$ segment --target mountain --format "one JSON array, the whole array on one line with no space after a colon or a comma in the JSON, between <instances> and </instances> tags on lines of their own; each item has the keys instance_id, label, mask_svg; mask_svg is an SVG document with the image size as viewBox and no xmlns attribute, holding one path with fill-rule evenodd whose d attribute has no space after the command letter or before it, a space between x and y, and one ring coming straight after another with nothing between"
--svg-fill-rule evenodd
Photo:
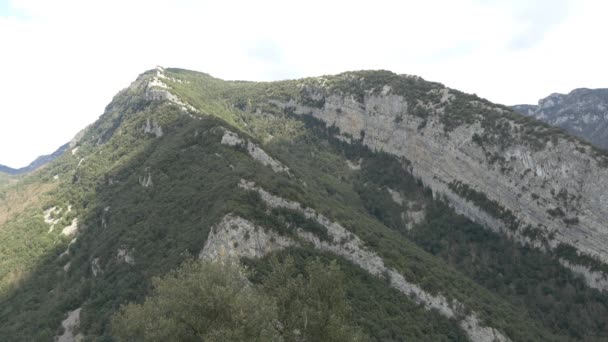
<instances>
[{"instance_id":1,"label":"mountain","mask_svg":"<svg viewBox=\"0 0 608 342\"><path fill-rule=\"evenodd\" d=\"M568 94L563 94L555 93L543 99L539 100L538 105L518 105L511 107L515 110L527 116L533 117L554 126L562 128L571 134L586 140L598 147L604 149L608 149L608 89L591 89L581 88L573 90Z\"/></svg>"},{"instance_id":2,"label":"mountain","mask_svg":"<svg viewBox=\"0 0 608 342\"><path fill-rule=\"evenodd\" d=\"M307 297L281 297L284 291L326 272L314 265L328 265L331 274L338 266L344 280L329 285L341 288L352 314L341 316L347 326L356 327L370 341L605 341L608 337L607 251L607 154L582 140L505 107L415 76L398 75L388 71L358 71L326 76L277 82L224 81L196 71L158 68L143 73L127 88L118 93L97 121L83 130L70 152L0 191L0 336L9 341L70 341L84 338L94 341L113 341L121 337L121 306L130 303L166 303L153 296L168 288L158 277L177 287L197 267L183 266L193 259L209 262L237 259L247 266L245 287L266 288L278 313L274 326L285 341L319 338L301 336L318 315L299 316L310 309ZM171 321L172 310L149 312L138 324L148 330L170 328L173 324L196 331L182 320ZM269 290L264 278L278 263L291 259L297 271L282 273L286 285ZM346 310L323 306L331 318ZM158 325L146 320L150 315L163 318ZM286 332L289 321L300 327ZM258 303L268 300L251 293Z\"/></svg>"},{"instance_id":3,"label":"mountain","mask_svg":"<svg viewBox=\"0 0 608 342\"><path fill-rule=\"evenodd\" d=\"M63 153L69 149L70 145L71 144L67 143L58 148L56 151L48 155L40 156L33 161L27 166L17 169L6 166L0 164L0 173L3 173L11 175L16 175L28 173L34 171L60 157Z\"/></svg>"}]
</instances>

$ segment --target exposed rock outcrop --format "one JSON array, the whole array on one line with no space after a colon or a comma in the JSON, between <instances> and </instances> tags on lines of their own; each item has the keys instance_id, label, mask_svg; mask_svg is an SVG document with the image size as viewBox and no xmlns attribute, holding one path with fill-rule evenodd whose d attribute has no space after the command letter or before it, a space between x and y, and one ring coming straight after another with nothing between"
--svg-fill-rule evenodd
<instances>
[{"instance_id":1,"label":"exposed rock outcrop","mask_svg":"<svg viewBox=\"0 0 608 342\"><path fill-rule=\"evenodd\" d=\"M64 330L62 335L56 337L56 342L79 342L84 340L84 336L80 333L78 331L80 324L80 319L81 307L72 311L68 312L68 316L61 324Z\"/></svg>"},{"instance_id":2,"label":"exposed rock outcrop","mask_svg":"<svg viewBox=\"0 0 608 342\"><path fill-rule=\"evenodd\" d=\"M55 206L48 209L43 212L44 218L45 223L49 225L50 225L49 232L48 230L49 233L53 231L55 226L60 220L61 219L59 215L61 211L62 210Z\"/></svg>"},{"instance_id":3,"label":"exposed rock outcrop","mask_svg":"<svg viewBox=\"0 0 608 342\"><path fill-rule=\"evenodd\" d=\"M69 226L67 226L62 230L62 234L66 236L71 236L75 234L77 232L78 228L78 219L76 218L74 218Z\"/></svg>"},{"instance_id":4,"label":"exposed rock outcrop","mask_svg":"<svg viewBox=\"0 0 608 342\"><path fill-rule=\"evenodd\" d=\"M559 262L564 266L568 268L573 272L578 275L582 276L585 281L590 286L599 290L608 291L608 277L601 272L592 271L589 267L582 265L575 264L571 263L564 259L560 259Z\"/></svg>"},{"instance_id":5,"label":"exposed rock outcrop","mask_svg":"<svg viewBox=\"0 0 608 342\"><path fill-rule=\"evenodd\" d=\"M124 248L119 248L117 251L117 255L116 257L118 262L123 262L130 265L135 265L135 259L133 256L131 251L126 248L122 247Z\"/></svg>"},{"instance_id":6,"label":"exposed rock outcrop","mask_svg":"<svg viewBox=\"0 0 608 342\"><path fill-rule=\"evenodd\" d=\"M384 151L410 161L410 172L432 190L436 197L444 197L456 211L489 228L502 233L520 242L545 249L553 249L561 243L575 247L581 253L608 263L608 170L605 165L606 158L597 154L587 145L577 140L556 134L551 140L538 137L537 141L544 141L542 147L534 144L535 135L548 133L522 133L527 127L504 113L509 111L498 106L473 100L468 102L472 112L465 114L476 120L463 120L458 125L446 126L449 121L444 117L454 108L449 105L455 98L450 89L438 86L428 91L428 96L441 95L442 102L417 100L413 103L408 102L405 97L394 93L389 89L380 93L366 92L361 98L328 90L322 86L309 87L308 96L323 106L313 106L292 100L277 104L299 115L309 115L338 128L344 137L356 139L372 149ZM501 130L490 131L486 126L497 123L484 121L483 114L475 114L475 110L484 113L490 112L501 118ZM457 191L460 184L470 193L479 194L478 198L467 198L465 191ZM528 234L531 228L538 234ZM500 139L495 134L504 134ZM417 114L421 109L425 115ZM486 198L481 204L479 198Z\"/></svg>"},{"instance_id":7,"label":"exposed rock outcrop","mask_svg":"<svg viewBox=\"0 0 608 342\"><path fill-rule=\"evenodd\" d=\"M290 239L281 236L271 231L255 225L251 222L240 217L229 214L224 217L221 222L213 227L208 237L205 245L199 256L200 260L215 261L242 257L259 258L271 252L280 250L294 244Z\"/></svg>"},{"instance_id":8,"label":"exposed rock outcrop","mask_svg":"<svg viewBox=\"0 0 608 342\"><path fill-rule=\"evenodd\" d=\"M399 205L403 205L404 201L404 200L400 193L397 191L390 188L387 188L387 190L394 202Z\"/></svg>"},{"instance_id":9,"label":"exposed rock outcrop","mask_svg":"<svg viewBox=\"0 0 608 342\"><path fill-rule=\"evenodd\" d=\"M140 185L146 188L153 186L152 177L151 173L148 170L147 173L143 176L139 176L138 180Z\"/></svg>"},{"instance_id":10,"label":"exposed rock outcrop","mask_svg":"<svg viewBox=\"0 0 608 342\"><path fill-rule=\"evenodd\" d=\"M142 83L145 88L144 96L147 100L156 101L168 101L173 103L179 107L182 111L198 113L199 111L191 105L183 101L177 96L171 92L170 87L160 79L175 80L177 79L165 76L163 67L157 67L154 74L144 74L142 80L138 80L130 87L139 87Z\"/></svg>"},{"instance_id":11,"label":"exposed rock outcrop","mask_svg":"<svg viewBox=\"0 0 608 342\"><path fill-rule=\"evenodd\" d=\"M232 146L242 146L246 148L249 155L255 160L262 164L262 165L270 167L274 172L284 172L290 175L289 168L285 166L280 162L273 158L269 155L261 148L256 144L248 140L242 138L235 133L228 130L226 130L222 138L221 143L225 145Z\"/></svg>"},{"instance_id":12,"label":"exposed rock outcrop","mask_svg":"<svg viewBox=\"0 0 608 342\"><path fill-rule=\"evenodd\" d=\"M95 277L102 272L101 266L100 263L100 258L96 257L98 258L94 258L91 262L91 271L94 277Z\"/></svg>"},{"instance_id":13,"label":"exposed rock outcrop","mask_svg":"<svg viewBox=\"0 0 608 342\"><path fill-rule=\"evenodd\" d=\"M315 248L342 256L377 277L389 277L391 286L408 296L412 296L414 300L430 310L435 309L445 317L459 320L460 326L467 335L471 341L498 342L511 340L494 328L483 326L475 312L467 313L463 304L455 300L449 300L441 294L433 295L427 292L419 286L406 280L404 276L394 269L385 266L383 259L365 247L363 241L358 237L338 223L333 221L312 209L303 207L300 203L287 200L271 194L251 182L241 180L239 186L243 189L250 191L256 191L267 205L274 208L285 208L301 212L306 218L314 220L326 228L332 241L321 240L314 234L298 229L298 235L305 240L313 244Z\"/></svg>"},{"instance_id":14,"label":"exposed rock outcrop","mask_svg":"<svg viewBox=\"0 0 608 342\"><path fill-rule=\"evenodd\" d=\"M145 134L146 133L153 134L158 138L163 136L163 132L162 128L156 121L152 120L152 121L148 118L146 121L146 125L145 125L143 130Z\"/></svg>"},{"instance_id":15,"label":"exposed rock outcrop","mask_svg":"<svg viewBox=\"0 0 608 342\"><path fill-rule=\"evenodd\" d=\"M358 162L353 162L349 160L346 160L348 168L354 171L357 171L361 169L361 160L356 161Z\"/></svg>"},{"instance_id":16,"label":"exposed rock outcrop","mask_svg":"<svg viewBox=\"0 0 608 342\"><path fill-rule=\"evenodd\" d=\"M70 251L70 247L77 241L77 238L75 237L69 242L67 247L66 250L59 255L59 258L69 255Z\"/></svg>"},{"instance_id":17,"label":"exposed rock outcrop","mask_svg":"<svg viewBox=\"0 0 608 342\"><path fill-rule=\"evenodd\" d=\"M423 222L426 217L426 208L419 203L414 201L410 201L407 206L409 207L406 212L402 214L402 218L406 224L406 228L409 230L413 228L413 226L422 222Z\"/></svg>"}]
</instances>

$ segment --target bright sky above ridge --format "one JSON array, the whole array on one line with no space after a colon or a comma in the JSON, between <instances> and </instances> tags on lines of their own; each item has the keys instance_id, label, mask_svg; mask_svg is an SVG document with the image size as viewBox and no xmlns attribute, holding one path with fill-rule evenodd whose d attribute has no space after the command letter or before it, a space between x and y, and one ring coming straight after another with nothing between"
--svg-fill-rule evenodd
<instances>
[{"instance_id":1,"label":"bright sky above ridge","mask_svg":"<svg viewBox=\"0 0 608 342\"><path fill-rule=\"evenodd\" d=\"M348 70L381 69L415 75L504 104L533 103L553 92L567 92L578 87L608 87L608 47L606 43L608 3L603 1L581 0L500 1L496 0L430 1L195 1L115 0L93 1L63 0L0 0L0 164L23 167L39 155L52 152L97 118L114 95L144 71L158 65L203 71L224 79L271 80L333 74Z\"/></svg>"}]
</instances>

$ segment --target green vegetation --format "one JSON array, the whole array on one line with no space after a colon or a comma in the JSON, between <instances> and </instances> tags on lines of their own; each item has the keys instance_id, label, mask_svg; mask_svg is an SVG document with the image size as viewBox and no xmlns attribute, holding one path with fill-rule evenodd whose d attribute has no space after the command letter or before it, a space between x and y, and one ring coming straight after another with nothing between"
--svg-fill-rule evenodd
<instances>
[{"instance_id":1,"label":"green vegetation","mask_svg":"<svg viewBox=\"0 0 608 342\"><path fill-rule=\"evenodd\" d=\"M303 269L297 269L292 258L287 258L280 262L276 259L270 259L270 272L261 276L261 284L266 294L273 297L276 301L282 330L281 334L285 341L299 341L303 340L316 341L363 341L367 339L356 326L351 326L352 312L347 302L344 287L344 276L334 260L327 265L313 258L308 259Z\"/></svg>"},{"instance_id":2,"label":"green vegetation","mask_svg":"<svg viewBox=\"0 0 608 342\"><path fill-rule=\"evenodd\" d=\"M383 219L367 211L365 204L375 202L365 197L372 192L357 192L355 187L368 183L368 189L375 188L386 203L394 203L387 192L386 186L399 191L406 196L406 201L419 202L434 201L429 191L424 189L407 171L407 160L399 161L388 154L373 152L359 144L352 145L331 138L334 128L326 126L318 120L307 118L306 123L312 134L301 135L290 144L272 145L274 154L282 157L308 186L302 190L306 196L313 199L312 203L331 218L336 220L359 236L385 259L387 265L397 268L410 280L423 286L428 291L432 293L438 292L466 303L469 308L479 312L488 323L504 328L508 335L515 340L525 340L529 338L541 340L560 340L560 338L537 326L527 314L508 305L468 280L437 263L405 238L405 228L404 224L386 229L389 221L378 224ZM351 171L346 164L346 158L353 160L363 159L361 171ZM391 222L399 222L400 218L391 218ZM387 211L385 217L389 217L391 211ZM329 187L334 191L326 191Z\"/></svg>"},{"instance_id":3,"label":"green vegetation","mask_svg":"<svg viewBox=\"0 0 608 342\"><path fill-rule=\"evenodd\" d=\"M583 253L579 253L575 248L569 245L561 243L555 248L555 253L558 257L570 262L576 264L582 265L588 267L592 271L608 273L608 266L596 258L590 256Z\"/></svg>"},{"instance_id":4,"label":"green vegetation","mask_svg":"<svg viewBox=\"0 0 608 342\"><path fill-rule=\"evenodd\" d=\"M112 318L112 331L118 341L165 341L169 340L188 341L194 340L215 341L359 341L368 340L357 327L348 325L352 313L347 301L344 286L344 276L335 261L328 264L309 258L302 270L297 269L292 259L288 257L281 262L276 259L270 259L268 272L257 274L258 284L251 284L244 269L235 263L213 263L190 261L161 278L153 279L154 292L141 304L127 304Z\"/></svg>"},{"instance_id":5,"label":"green vegetation","mask_svg":"<svg viewBox=\"0 0 608 342\"><path fill-rule=\"evenodd\" d=\"M142 304L130 304L121 308L120 312L113 317L112 330L118 341L218 341L281 341L279 332L275 323L277 319L277 309L270 296L265 295L256 288L249 285L240 267L232 264L189 262L162 278L153 279L154 291Z\"/></svg>"},{"instance_id":6,"label":"green vegetation","mask_svg":"<svg viewBox=\"0 0 608 342\"><path fill-rule=\"evenodd\" d=\"M607 330L596 318L604 316L605 296L587 288L550 257L522 249L457 215L408 173L408 161L333 138L339 130L308 116L295 116L290 108L282 109L270 100L317 99L311 106L321 106L320 97L312 93L320 79L270 83L224 82L205 74L170 68L166 74L182 82L166 80L175 93L201 111L192 118L170 103L149 101L131 88L118 94L98 122L87 130L76 155L66 154L35 174L20 181L17 193L24 193L31 186L51 185L36 202L14 211L0 229L0 336L11 341L48 341L58 334L66 312L82 307L80 330L93 342L121 339L208 336L224 340L248 338L296 340L296 329L310 340L352 340L366 337L373 341L465 341L457 323L423 307L343 258L319 252L296 238L295 226L329 240L327 229L293 210L268 208L255 193L238 188L241 178L253 182L273 194L302 204L345 226L393 268L428 292L460 301L487 323L505 332L513 341L601 339ZM199 254L211 228L230 212L300 242L300 246L257 260L244 260L252 287L244 287L236 269L188 262ZM338 91L360 96L384 91L384 84L411 100L438 101L440 85L386 72L356 72L327 77L325 91ZM276 173L252 159L243 149L220 144L225 127L256 143L291 169L292 175ZM426 220L408 232L406 214L413 208L427 212ZM43 218L43 209L59 207L58 225L51 233ZM80 222L76 241L61 235L61 229L75 218ZM160 139L142 130L148 119L162 126L164 134ZM220 311L225 320L212 323L188 320ZM262 309L255 321L244 322L240 311L249 314L254 306ZM480 195L461 185L456 188L475 200L483 200ZM387 189L395 190L405 198L403 204L395 203ZM197 284L217 285L212 292L200 291ZM578 319L565 324L558 316L579 315ZM152 178L152 185L146 188L139 183L142 176ZM127 251L134 262L122 260L118 251ZM350 170L347 161L361 164L361 170ZM153 323L142 318L158 312ZM187 320L172 315L191 312ZM200 307L193 298L207 298ZM276 317L283 325L282 330L272 322Z\"/></svg>"},{"instance_id":7,"label":"green vegetation","mask_svg":"<svg viewBox=\"0 0 608 342\"><path fill-rule=\"evenodd\" d=\"M442 259L481 285L517 306L525 309L530 316L548 329L557 333L565 340L602 341L608 339L608 327L604 318L608 313L608 295L586 287L583 280L562 267L557 260L540 251L526 247L521 247L499 235L484 229L461 216L455 215L442 204L428 206L427 221L417 227L408 235L421 247ZM566 248L559 246L557 254L561 257L568 258Z\"/></svg>"},{"instance_id":8,"label":"green vegetation","mask_svg":"<svg viewBox=\"0 0 608 342\"><path fill-rule=\"evenodd\" d=\"M469 201L471 201L486 212L499 219L505 224L507 228L514 231L517 230L520 224L514 214L509 210L503 207L495 201L488 199L484 194L473 189L470 186L459 181L454 181L449 184L449 188L457 194Z\"/></svg>"},{"instance_id":9,"label":"green vegetation","mask_svg":"<svg viewBox=\"0 0 608 342\"><path fill-rule=\"evenodd\" d=\"M323 269L327 270L337 264L341 272L335 287L346 293L347 305L351 307L350 313L346 312L343 317L348 317L351 324L355 324L361 328L368 339L372 341L468 341L459 328L457 322L447 319L434 311L427 311L421 306L414 303L397 291L391 288L387 288L385 280L372 276L358 267L347 261L334 255L321 253L312 250L297 248L292 248L285 251L257 260L247 259L243 262L251 269L258 270L253 274L252 281L257 284L267 283L266 278L273 272L275 263L289 265L290 273L297 276L287 277L291 283L297 282L300 275L306 278L310 271L310 260L321 260L320 265L326 265ZM336 272L331 272L332 279L336 279Z\"/></svg>"},{"instance_id":10,"label":"green vegetation","mask_svg":"<svg viewBox=\"0 0 608 342\"><path fill-rule=\"evenodd\" d=\"M443 88L442 84L426 81L419 77L413 76L402 76L386 70L362 70L342 73L334 76L326 76L327 82L326 88L329 93L337 92L343 94L353 95L359 102L363 103L365 95L378 95L383 91L385 86L390 87L391 93L403 96L409 103L417 103L438 102L442 96L439 93L431 91Z\"/></svg>"},{"instance_id":11,"label":"green vegetation","mask_svg":"<svg viewBox=\"0 0 608 342\"><path fill-rule=\"evenodd\" d=\"M367 189L381 189L377 191L358 192L364 203L381 204L365 207L368 211L388 226L402 233L427 251L441 258L481 286L499 295L516 307L523 308L532 319L541 323L547 330L559 332L549 340L579 340L600 341L608 337L608 329L603 319L608 311L608 296L586 286L583 280L566 269L553 257L537 250L519 246L514 242L488 230L455 213L444 203L433 200L431 193L425 189L407 171L407 161L398 161L395 157L382 153L371 153L360 147L347 145L337 140L330 140L334 149L353 159L363 157L362 169L355 174L359 185L366 184ZM399 208L390 198L387 192L382 190L388 187L399 191L406 196L405 201L423 203L427 219L408 232L400 220ZM555 255L578 264L587 265L593 269L602 263L593 259L582 260L573 248L559 247ZM491 204L485 197L469 189L461 194L482 203ZM538 232L539 228L526 227L523 231ZM517 336L517 332L506 331L510 337ZM402 212L408 208L401 208Z\"/></svg>"}]
</instances>

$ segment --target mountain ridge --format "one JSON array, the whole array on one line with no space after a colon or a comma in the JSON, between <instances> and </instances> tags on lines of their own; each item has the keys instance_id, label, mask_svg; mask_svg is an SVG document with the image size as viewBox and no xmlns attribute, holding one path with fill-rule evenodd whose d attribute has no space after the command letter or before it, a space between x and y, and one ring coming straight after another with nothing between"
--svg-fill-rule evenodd
<instances>
[{"instance_id":1,"label":"mountain ridge","mask_svg":"<svg viewBox=\"0 0 608 342\"><path fill-rule=\"evenodd\" d=\"M527 149L533 152L538 149L542 149L544 144L553 145L557 140L556 138L564 139L564 141L576 144L578 149L582 151L587 151L591 153L591 159L603 165L607 161L605 153L594 148L582 141L580 141L556 130L553 130L549 127L538 123L534 123L535 127L533 131L529 134L518 134L521 138L528 139L527 144ZM495 106L496 109L484 107L488 102L474 97L470 97L475 107L470 107L469 110L482 112L486 115L490 114L494 115L497 120L506 120L502 122L498 122L498 124L508 123L507 120L519 125L525 124L529 125L533 122L526 121L516 115L511 117L503 115L510 112L509 108L502 106ZM471 133L472 137L470 141L478 145L484 142L483 139L487 139L490 143L494 141L490 139L495 139L501 134L496 130L500 128L490 126L490 122L481 128L490 130L490 134L486 134L483 138L475 133ZM471 117L458 117L452 118L444 116L439 118L438 125L442 125L444 130L451 130L450 125L461 124L467 124ZM513 158L520 158L526 156L521 156L521 151L514 151L515 155L511 155L507 158L501 157L498 153L503 151L496 151L491 154L487 151L483 151L486 155L485 159L498 161L502 164L506 164ZM324 96L316 93L319 89L312 88L312 92L307 100L305 95L304 99L313 104L317 104L326 105ZM299 108L296 106L295 110L301 112L298 114L309 114L318 115L319 109L318 107L304 105ZM421 118L417 124L421 126L426 125L426 118L423 107L417 105L416 109L418 111L413 118ZM328 120L325 120L328 125L336 124L339 129L344 129L344 126L340 126L338 120L340 115L332 114ZM360 100L367 94L359 93L357 94L359 102L355 101L351 98L348 103L356 110L361 102ZM360 130L359 128L349 128L350 139L355 139ZM352 83L353 78L348 75L356 75L357 72L349 72L340 75L346 75L348 79L346 83ZM536 169L537 176L544 177L547 170L541 169ZM448 88L442 88L448 92L443 96L442 101L449 97L449 92ZM345 84L351 88L350 90L356 89L357 85L349 84ZM370 86L374 92L380 92L385 90L385 88L373 90L373 85ZM289 109L292 103L288 103L282 105ZM313 78L307 80L323 80L323 76L319 78ZM528 235L539 232L528 230ZM503 149L506 146L499 146L499 150ZM494 223L493 226L502 225L499 223ZM525 240L529 238L525 236L521 237ZM380 71L380 73L386 75L386 72ZM396 122L400 117L396 116L395 119ZM418 78L412 77L413 81ZM437 84L437 87L442 87L441 85ZM441 107L438 113L441 114ZM307 89L305 85L302 89ZM318 104L313 102L318 100ZM482 123L485 120L489 119L482 119ZM384 136L383 140L388 139ZM406 146L405 143L400 146ZM529 164L528 168L533 165ZM345 86L344 82L341 86ZM349 138L349 135L344 138ZM510 140L515 142L515 139ZM557 192L561 191L558 188ZM359 72L364 74L365 72Z\"/></svg>"},{"instance_id":2,"label":"mountain ridge","mask_svg":"<svg viewBox=\"0 0 608 342\"><path fill-rule=\"evenodd\" d=\"M0 164L0 172L2 172L11 175L19 175L28 173L36 170L42 167L51 162L59 157L64 153L70 148L70 143L66 143L60 147L52 153L47 155L43 155L38 157L26 166L19 168L14 168Z\"/></svg>"},{"instance_id":3,"label":"mountain ridge","mask_svg":"<svg viewBox=\"0 0 608 342\"><path fill-rule=\"evenodd\" d=\"M516 105L512 106L513 109L527 116L533 117L554 126L561 127L571 134L579 137L591 143L600 148L604 149L608 149L608 89L604 88L591 89L589 88L577 88L566 94L554 93L545 98L539 100L537 105Z\"/></svg>"},{"instance_id":4,"label":"mountain ridge","mask_svg":"<svg viewBox=\"0 0 608 342\"><path fill-rule=\"evenodd\" d=\"M79 320L77 331L91 338L112 340L109 318L125 302L141 302L150 289L150 279L173 269L189 257L214 258L225 254L241 257L254 268L267 266L267 258L279 254L337 260L348 273L352 304L366 333L377 340L470 340L474 341L573 340L608 336L589 308L606 313L602 295L564 268L565 260L581 274L602 266L580 262L576 255L554 255L550 231L567 217L543 218L554 225L536 232L522 224L526 211L514 209L512 203L486 187L495 180L503 195L517 199L522 187L508 186L515 179L537 190L553 167L542 159L553 160L554 148L564 156L576 149L591 167L600 168L605 156L587 144L501 106L416 77L398 75L385 71L362 71L280 82L229 82L189 70L156 68L148 71L115 96L100 119L87 128L72 150L22 182L54 185L39 201L1 226L0 241L4 241L0 266L0 332L17 340L47 340L73 330L59 328ZM386 312L369 314L364 300L373 298L389 308L383 292L393 293L399 314L389 319ZM506 250L516 262L505 267L491 264L479 275L471 265L499 259ZM549 179L536 201L561 201L560 191L552 195ZM567 322L560 321L562 310L550 298L562 298L571 312ZM595 246L568 240L573 248L584 250ZM444 246L456 246L454 254L442 255ZM525 172L522 159L539 168ZM443 236L433 244L424 236ZM488 241L501 248L483 249ZM529 203L527 210L545 213ZM391 327L393 319L409 320ZM28 255L17 254L30 245ZM576 227L594 218L582 218Z\"/></svg>"}]
</instances>

